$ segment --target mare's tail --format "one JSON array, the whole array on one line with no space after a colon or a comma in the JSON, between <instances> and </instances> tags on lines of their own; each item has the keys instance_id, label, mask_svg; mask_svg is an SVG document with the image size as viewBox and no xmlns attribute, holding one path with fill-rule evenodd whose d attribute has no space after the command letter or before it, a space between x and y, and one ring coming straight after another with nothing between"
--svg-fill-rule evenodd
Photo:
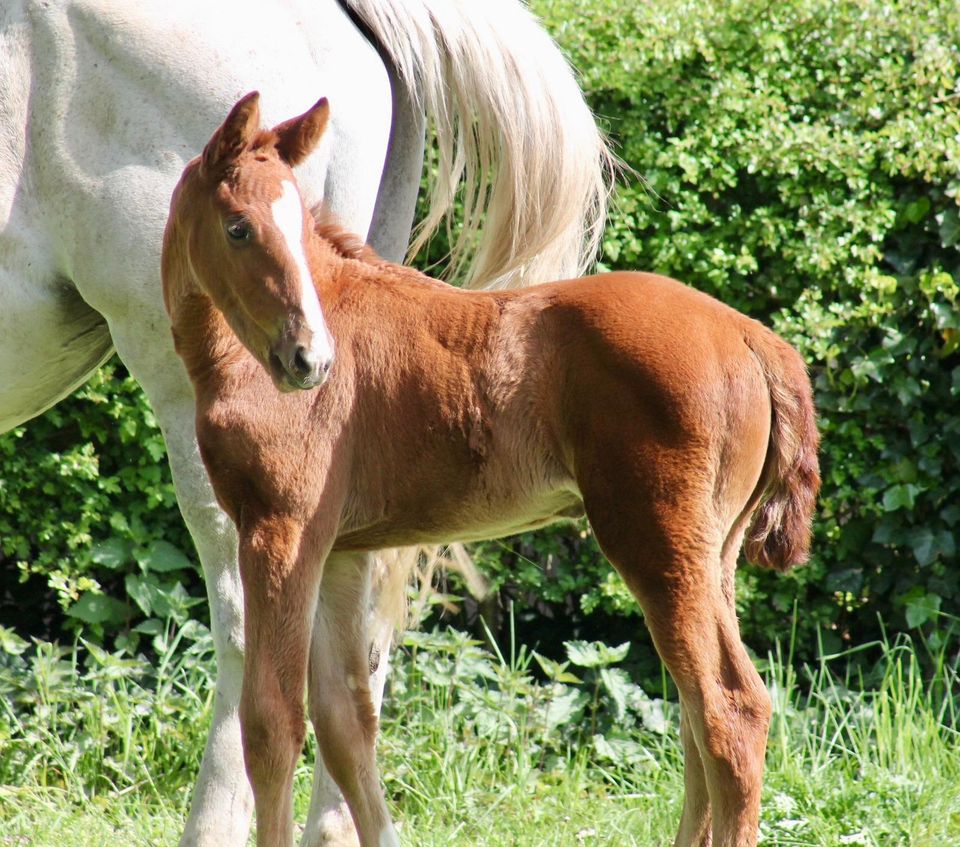
<instances>
[{"instance_id":1,"label":"mare's tail","mask_svg":"<svg viewBox=\"0 0 960 847\"><path fill-rule=\"evenodd\" d=\"M804 362L791 346L767 329L748 335L747 343L762 365L769 391L772 409L771 433L765 470L765 490L746 537L745 550L748 561L782 571L806 561L809 552L812 516L820 483L818 456L819 433L817 429L811 384Z\"/></svg>"},{"instance_id":2,"label":"mare's tail","mask_svg":"<svg viewBox=\"0 0 960 847\"><path fill-rule=\"evenodd\" d=\"M616 162L588 109L571 70L557 47L519 0L343 0L378 40L415 102L420 103L434 127L439 162L430 190L430 207L410 251L419 250L452 209L458 182L463 175L463 227L451 249L451 272L464 271L471 287L510 287L581 275L594 259L602 233Z\"/></svg>"}]
</instances>

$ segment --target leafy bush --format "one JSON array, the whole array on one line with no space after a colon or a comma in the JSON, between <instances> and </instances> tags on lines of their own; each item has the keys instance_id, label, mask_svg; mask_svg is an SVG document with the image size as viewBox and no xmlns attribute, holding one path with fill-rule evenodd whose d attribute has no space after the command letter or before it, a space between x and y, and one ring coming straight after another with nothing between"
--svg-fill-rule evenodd
<instances>
[{"instance_id":1,"label":"leafy bush","mask_svg":"<svg viewBox=\"0 0 960 847\"><path fill-rule=\"evenodd\" d=\"M68 647L46 641L27 642L11 630L0 626L0 785L34 785L62 791L66 800L81 803L93 796L136 790L157 797L177 791L188 794L200 760L213 699L213 641L208 628L180 612L168 615L153 628L151 660L127 650L107 651L87 641Z\"/></svg>"},{"instance_id":2,"label":"leafy bush","mask_svg":"<svg viewBox=\"0 0 960 847\"><path fill-rule=\"evenodd\" d=\"M794 603L802 610L800 643L813 646L813 628L822 625L835 644L878 637L878 617L900 629L934 624L939 613L960 614L960 569L956 539L960 517L960 301L960 221L957 193L960 185L960 9L953 3L837 2L802 0L773 4L749 0L724 5L668 0L645 4L545 0L535 3L581 71L588 98L640 179L622 189L604 241L604 267L641 268L676 276L765 321L798 346L810 363L820 415L824 483L811 565L784 577L754 570L741 572L740 613L748 640L762 648L779 635ZM544 543L528 537L517 545L519 556L488 545L480 557L520 599L543 577L543 558L529 555ZM589 565L577 584L581 615L622 613L624 592L605 572ZM570 534L553 550L572 544L579 560L596 561L599 554Z\"/></svg>"},{"instance_id":3,"label":"leafy bush","mask_svg":"<svg viewBox=\"0 0 960 847\"><path fill-rule=\"evenodd\" d=\"M150 617L165 617L195 602L189 594L202 594L195 563L183 552L193 548L178 511L159 427L139 387L116 360L106 365L75 395L28 424L0 437L0 570L4 575L0 599L3 621L24 634L47 637L82 629L87 637L99 640L106 633L121 636L120 646L135 646L140 634L134 628Z\"/></svg>"}]
</instances>

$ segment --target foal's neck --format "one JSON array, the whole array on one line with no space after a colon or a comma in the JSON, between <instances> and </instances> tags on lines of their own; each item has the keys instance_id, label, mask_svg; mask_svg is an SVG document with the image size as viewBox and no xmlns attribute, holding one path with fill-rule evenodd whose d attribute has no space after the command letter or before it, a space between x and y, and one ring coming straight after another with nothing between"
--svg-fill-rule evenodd
<instances>
[{"instance_id":1,"label":"foal's neck","mask_svg":"<svg viewBox=\"0 0 960 847\"><path fill-rule=\"evenodd\" d=\"M440 289L451 290L452 286L431 277L411 267L384 259L358 237L331 221L320 218L313 235L310 266L323 310L332 309L341 304L342 298L349 293L351 304L369 303L385 296L394 297L400 289L414 300L419 294Z\"/></svg>"}]
</instances>

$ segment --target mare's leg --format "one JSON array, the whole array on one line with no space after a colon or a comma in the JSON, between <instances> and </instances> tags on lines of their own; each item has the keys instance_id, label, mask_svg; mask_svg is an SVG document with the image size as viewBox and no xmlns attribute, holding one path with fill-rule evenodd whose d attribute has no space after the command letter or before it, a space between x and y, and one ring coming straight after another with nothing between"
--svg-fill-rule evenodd
<instances>
[{"instance_id":1,"label":"mare's leg","mask_svg":"<svg viewBox=\"0 0 960 847\"><path fill-rule=\"evenodd\" d=\"M736 616L725 595L721 550L724 540L711 495L693 491L682 475L652 463L645 473L627 474L608 456L583 463L592 470L582 486L586 508L601 546L642 606L655 646L677 685L683 705L686 797L676 847L753 847L757 839L761 785L770 710L768 694L741 641ZM616 480L616 491L608 482Z\"/></svg>"},{"instance_id":2,"label":"mare's leg","mask_svg":"<svg viewBox=\"0 0 960 847\"><path fill-rule=\"evenodd\" d=\"M316 613L310 659L309 690L310 711L323 761L345 797L362 847L392 847L399 844L385 802L376 763L377 702L382 691L383 673L371 680L367 617L371 572L370 557L358 554L337 554L330 556L325 566ZM357 842L333 840L337 833L329 833L329 844L348 844Z\"/></svg>"},{"instance_id":3,"label":"mare's leg","mask_svg":"<svg viewBox=\"0 0 960 847\"><path fill-rule=\"evenodd\" d=\"M217 503L199 454L195 434L195 407L192 387L173 351L166 325L159 320L111 326L118 351L146 392L162 429L179 506L200 558L208 597L217 668L213 717L189 813L180 843L181 847L211 847L245 843L254 801L244 767L240 734L239 707L244 658L243 597L237 566L237 535L234 526Z\"/></svg>"}]
</instances>

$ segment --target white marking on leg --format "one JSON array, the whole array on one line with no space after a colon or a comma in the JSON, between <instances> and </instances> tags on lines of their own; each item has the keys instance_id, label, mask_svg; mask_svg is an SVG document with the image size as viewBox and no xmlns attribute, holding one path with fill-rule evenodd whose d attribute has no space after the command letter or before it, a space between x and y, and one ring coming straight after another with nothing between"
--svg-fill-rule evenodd
<instances>
[{"instance_id":1,"label":"white marking on leg","mask_svg":"<svg viewBox=\"0 0 960 847\"><path fill-rule=\"evenodd\" d=\"M301 294L300 301L305 323L312 335L308 354L317 361L328 362L333 359L333 342L326 324L313 280L308 266L302 241L303 233L303 204L295 184L284 179L282 195L271 204L271 213L276 226L283 236L297 269Z\"/></svg>"},{"instance_id":2,"label":"white marking on leg","mask_svg":"<svg viewBox=\"0 0 960 847\"><path fill-rule=\"evenodd\" d=\"M346 678L346 683L349 690L354 691L357 689L358 685L356 678L352 675L348 674Z\"/></svg>"}]
</instances>

